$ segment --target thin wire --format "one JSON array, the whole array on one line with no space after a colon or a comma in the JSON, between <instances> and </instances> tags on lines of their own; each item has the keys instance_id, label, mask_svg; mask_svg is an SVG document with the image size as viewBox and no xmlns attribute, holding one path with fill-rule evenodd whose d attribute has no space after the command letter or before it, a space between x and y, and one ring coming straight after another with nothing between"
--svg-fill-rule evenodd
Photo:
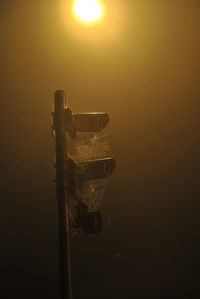
<instances>
[{"instance_id":1,"label":"thin wire","mask_svg":"<svg viewBox=\"0 0 200 299\"><path fill-rule=\"evenodd\" d=\"M39 123L37 127L30 138L26 144L24 148L18 157L13 164L13 165L9 173L9 178L11 178L15 172L19 164L19 163L22 159L28 150L31 146L34 140L40 131L48 116L53 109L53 105L52 104L46 113L45 113L43 118L42 119Z\"/></svg>"}]
</instances>

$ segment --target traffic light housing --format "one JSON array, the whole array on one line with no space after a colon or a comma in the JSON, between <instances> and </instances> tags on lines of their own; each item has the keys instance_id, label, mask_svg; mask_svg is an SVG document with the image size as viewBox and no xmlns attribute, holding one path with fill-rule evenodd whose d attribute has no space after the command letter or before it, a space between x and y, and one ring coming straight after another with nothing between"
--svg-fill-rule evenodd
<instances>
[{"instance_id":1,"label":"traffic light housing","mask_svg":"<svg viewBox=\"0 0 200 299\"><path fill-rule=\"evenodd\" d=\"M107 113L103 112L77 113L73 113L69 107L64 107L63 119L64 131L71 137L66 139L66 154L65 167L68 193L76 203L76 212L77 216L75 219L76 225L81 228L87 233L100 233L102 226L101 213L101 209L104 190L107 179L112 173L115 168L116 164L111 154L109 144L103 142L108 142L106 135L103 131L109 122L109 117ZM73 138L77 146L82 145L86 151L82 160L83 155L77 159L73 153L70 156L69 149L74 143ZM56 123L55 113L53 113L54 118L53 129L56 129ZM106 150L102 147L109 145ZM80 133L89 133L85 135ZM96 151L100 151L96 155ZM102 149L104 153L102 156Z\"/></svg>"},{"instance_id":2,"label":"traffic light housing","mask_svg":"<svg viewBox=\"0 0 200 299\"><path fill-rule=\"evenodd\" d=\"M99 132L105 128L109 121L109 117L107 113L103 112L99 112L79 113L73 113L71 109L66 107L65 112L64 118L65 124L65 128L66 132L68 132L71 138L76 138L77 136L77 132Z\"/></svg>"},{"instance_id":3,"label":"traffic light housing","mask_svg":"<svg viewBox=\"0 0 200 299\"><path fill-rule=\"evenodd\" d=\"M83 181L101 179L109 177L112 173L116 165L115 160L111 157L106 158L93 160L82 161L77 163L76 163L71 159L68 161L71 174L76 178Z\"/></svg>"},{"instance_id":4,"label":"traffic light housing","mask_svg":"<svg viewBox=\"0 0 200 299\"><path fill-rule=\"evenodd\" d=\"M107 113L103 112L94 112L90 113L74 113L73 116L74 117L76 130L79 132L98 132L105 128L109 121L109 117Z\"/></svg>"}]
</instances>

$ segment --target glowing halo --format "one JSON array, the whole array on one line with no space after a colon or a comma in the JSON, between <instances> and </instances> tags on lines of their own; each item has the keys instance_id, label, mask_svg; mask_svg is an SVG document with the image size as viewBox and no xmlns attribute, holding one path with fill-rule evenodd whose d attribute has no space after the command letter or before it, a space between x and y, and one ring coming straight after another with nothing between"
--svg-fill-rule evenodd
<instances>
[{"instance_id":1,"label":"glowing halo","mask_svg":"<svg viewBox=\"0 0 200 299\"><path fill-rule=\"evenodd\" d=\"M75 0L73 6L74 12L77 18L81 21L87 23L91 23L97 21L102 17L103 13L103 7L99 0Z\"/></svg>"}]
</instances>

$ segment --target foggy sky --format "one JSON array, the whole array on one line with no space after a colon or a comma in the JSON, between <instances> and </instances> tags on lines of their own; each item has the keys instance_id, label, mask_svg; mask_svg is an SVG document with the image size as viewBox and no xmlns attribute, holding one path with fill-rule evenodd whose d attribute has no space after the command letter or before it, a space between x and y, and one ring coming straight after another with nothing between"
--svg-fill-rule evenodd
<instances>
[{"instance_id":1,"label":"foggy sky","mask_svg":"<svg viewBox=\"0 0 200 299\"><path fill-rule=\"evenodd\" d=\"M106 1L108 9L106 22L96 27L82 27L74 21L69 12L70 1L49 1L2 0L0 4L0 13L1 123L1 180L2 186L1 207L1 277L0 298L58 298L58 254L57 205L55 197L54 168L55 157L54 141L51 135L53 94L56 89L62 88L66 91L68 104L73 111L107 111L110 117L110 131L113 151L117 166L105 192L103 212L104 222L103 232L98 236L81 235L72 239L72 274L75 299L84 298L118 298L175 298L179 295L183 296L190 292L187 298L197 298L191 290L197 290L199 272L197 264L199 248L199 171L200 167L199 150L199 105L200 86L199 82L200 66L200 3L196 0L171 0L167 1L149 0L114 0ZM108 216L112 219L111 227L106 224Z\"/></svg>"}]
</instances>

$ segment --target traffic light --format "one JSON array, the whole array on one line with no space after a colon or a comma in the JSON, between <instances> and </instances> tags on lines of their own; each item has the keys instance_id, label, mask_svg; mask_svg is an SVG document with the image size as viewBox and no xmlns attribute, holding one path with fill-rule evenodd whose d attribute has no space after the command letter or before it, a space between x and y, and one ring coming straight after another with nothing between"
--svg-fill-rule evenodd
<instances>
[{"instance_id":1,"label":"traffic light","mask_svg":"<svg viewBox=\"0 0 200 299\"><path fill-rule=\"evenodd\" d=\"M66 163L68 187L68 191L71 196L76 202L76 219L75 217L76 227L82 228L87 233L100 233L102 226L101 211L104 189L108 178L112 173L116 165L111 153L108 143L105 139L106 133L104 133L104 129L107 125L109 121L109 117L107 113L103 112L81 113L73 113L71 109L67 107L64 112L64 126L65 132L69 134L70 137L67 142L68 151ZM76 144L74 151L74 153L69 153L70 144Z\"/></svg>"}]
</instances>

